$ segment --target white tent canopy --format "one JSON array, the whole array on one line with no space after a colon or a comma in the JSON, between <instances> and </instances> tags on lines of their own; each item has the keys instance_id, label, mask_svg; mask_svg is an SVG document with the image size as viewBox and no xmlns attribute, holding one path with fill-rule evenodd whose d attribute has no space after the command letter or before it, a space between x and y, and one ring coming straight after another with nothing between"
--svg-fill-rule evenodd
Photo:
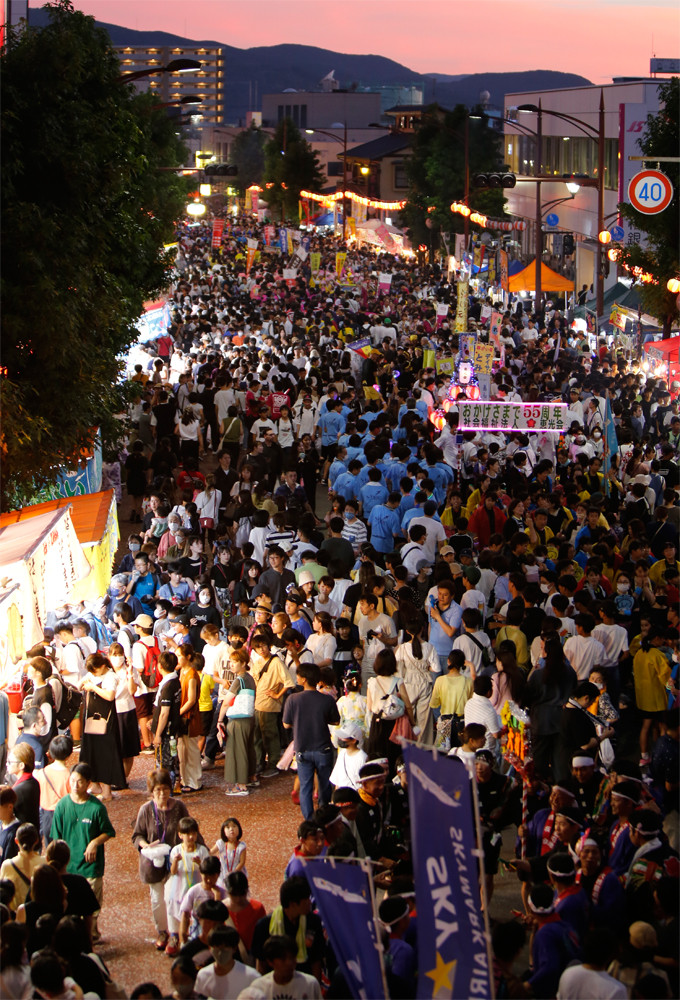
<instances>
[{"instance_id":1,"label":"white tent canopy","mask_svg":"<svg viewBox=\"0 0 680 1000\"><path fill-rule=\"evenodd\" d=\"M90 567L74 529L70 505L35 517L9 524L0 529L0 586L5 592L18 585L19 589L14 591L12 603L17 607L21 615L23 644L26 649L43 639L42 625L48 611L68 599L75 584L90 572Z\"/></svg>"}]
</instances>

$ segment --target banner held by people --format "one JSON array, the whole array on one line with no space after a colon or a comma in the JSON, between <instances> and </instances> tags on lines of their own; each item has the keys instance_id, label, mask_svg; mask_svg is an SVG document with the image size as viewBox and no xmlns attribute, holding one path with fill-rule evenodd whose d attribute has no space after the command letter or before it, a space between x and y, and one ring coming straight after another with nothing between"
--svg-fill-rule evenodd
<instances>
[{"instance_id":1,"label":"banner held by people","mask_svg":"<svg viewBox=\"0 0 680 1000\"><path fill-rule=\"evenodd\" d=\"M382 1000L388 996L384 974L381 945L376 922L372 888L368 868L348 861L324 858L306 858L304 862L305 872L315 901L339 965L355 1000Z\"/></svg>"},{"instance_id":2,"label":"banner held by people","mask_svg":"<svg viewBox=\"0 0 680 1000\"><path fill-rule=\"evenodd\" d=\"M488 945L480 902L477 850L469 776L465 766L408 743L403 750L407 767L418 925L418 997L447 998L492 997L493 989Z\"/></svg>"}]
</instances>

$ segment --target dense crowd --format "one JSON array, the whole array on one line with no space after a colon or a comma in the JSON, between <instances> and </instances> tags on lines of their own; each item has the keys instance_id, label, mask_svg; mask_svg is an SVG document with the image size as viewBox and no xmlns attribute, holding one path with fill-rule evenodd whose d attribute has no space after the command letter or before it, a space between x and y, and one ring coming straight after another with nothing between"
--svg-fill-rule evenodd
<instances>
[{"instance_id":1,"label":"dense crowd","mask_svg":"<svg viewBox=\"0 0 680 1000\"><path fill-rule=\"evenodd\" d=\"M581 998L678 996L678 573L680 415L677 384L648 376L612 342L572 331L568 314L550 301L535 315L528 300L507 301L482 285L469 297L466 328L485 344L493 309L502 313L501 351L490 379L491 401L566 403L565 432L459 431L456 406L432 423L452 380L436 362L459 356L460 338L437 304L456 316L457 286L438 266L352 247L343 261L330 237L301 242L295 277L284 280L279 245L263 227L235 219L214 249L209 226L182 230L167 332L136 349L128 374L137 391L126 448L105 456L104 476L130 514L127 548L100 600L55 607L44 624L44 640L20 664L21 710L0 691L0 718L4 739L0 795L0 992L7 997L114 997L117 987L95 949L104 894L105 842L116 835L105 805L124 788L140 754L154 759L131 840L149 896L157 949L170 956L173 997L347 997L349 993L305 879L304 857L370 858L374 865L387 979L392 997L416 996L418 951L407 781L402 739L437 747L454 768L467 767L479 801L484 859L480 873L488 906L499 869L517 879L518 910L491 928L497 996ZM280 904L270 915L249 893L245 834L237 817L226 818L212 846L190 812L208 770L224 771L220 796L242 800L293 771L292 808L301 812L298 842L281 882ZM163 996L157 985L144 982L132 996ZM247 239L258 239L259 257L247 267ZM378 271L392 274L388 292L378 290Z\"/></svg>"}]
</instances>

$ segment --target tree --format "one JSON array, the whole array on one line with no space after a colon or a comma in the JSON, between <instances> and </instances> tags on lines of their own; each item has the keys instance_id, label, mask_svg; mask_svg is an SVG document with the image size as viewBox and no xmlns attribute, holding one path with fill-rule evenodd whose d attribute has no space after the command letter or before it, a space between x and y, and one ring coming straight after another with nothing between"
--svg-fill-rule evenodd
<instances>
[{"instance_id":1,"label":"tree","mask_svg":"<svg viewBox=\"0 0 680 1000\"><path fill-rule=\"evenodd\" d=\"M444 111L435 105L428 108L421 124L415 133L411 155L406 162L409 185L406 205L401 215L407 225L412 245L429 244L431 235L438 231L462 233L464 226L463 216L451 212L450 206L453 201L463 201L465 192L465 167L464 144L465 119L469 109L459 104L451 111ZM468 120L469 174L471 180L469 205L471 209L494 218L502 217L505 200L502 190L477 190L472 187L472 179L475 173L495 169L498 165L501 151L500 136L488 127L486 118Z\"/></svg>"},{"instance_id":2,"label":"tree","mask_svg":"<svg viewBox=\"0 0 680 1000\"><path fill-rule=\"evenodd\" d=\"M297 217L300 190L319 191L323 182L317 155L289 118L279 123L272 138L265 147L265 159L264 180L273 186L266 188L263 195L273 210L280 212L281 218Z\"/></svg>"},{"instance_id":3,"label":"tree","mask_svg":"<svg viewBox=\"0 0 680 1000\"><path fill-rule=\"evenodd\" d=\"M231 147L231 161L238 169L238 187L243 192L253 184L261 185L265 163L265 153L266 135L259 128L251 127L237 135Z\"/></svg>"},{"instance_id":4,"label":"tree","mask_svg":"<svg viewBox=\"0 0 680 1000\"><path fill-rule=\"evenodd\" d=\"M674 189L673 199L665 210L655 215L643 215L626 203L619 205L622 215L648 236L646 247L634 246L621 248L618 260L630 267L638 267L653 276L654 283L642 284L641 299L644 310L658 319L663 326L664 336L669 337L673 322L678 319L677 294L666 289L668 280L679 276L680 219L678 186L680 182L680 164L662 161L659 166L670 179ZM659 84L660 109L657 115L648 117L645 133L640 143L644 155L649 155L651 161L658 157L677 157L680 146L680 78L675 77ZM657 166L651 162L646 166Z\"/></svg>"},{"instance_id":5,"label":"tree","mask_svg":"<svg viewBox=\"0 0 680 1000\"><path fill-rule=\"evenodd\" d=\"M167 115L154 108L155 98L120 82L121 69L107 34L65 0L50 7L50 25L11 36L0 62L3 143L2 234L3 370L2 507L30 499L36 488L52 482L59 468L72 465L82 449L91 447L95 430L99 425L105 446L120 435L120 425L114 418L125 395L120 357L138 337L134 324L145 303L166 285L171 256L162 248L171 238L186 195L186 183L166 169L184 162L185 152Z\"/></svg>"}]
</instances>

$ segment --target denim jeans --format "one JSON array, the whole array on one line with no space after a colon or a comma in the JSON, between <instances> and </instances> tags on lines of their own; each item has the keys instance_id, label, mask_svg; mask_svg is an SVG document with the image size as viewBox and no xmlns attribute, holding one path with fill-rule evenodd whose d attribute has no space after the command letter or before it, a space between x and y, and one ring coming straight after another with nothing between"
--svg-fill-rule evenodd
<instances>
[{"instance_id":1,"label":"denim jeans","mask_svg":"<svg viewBox=\"0 0 680 1000\"><path fill-rule=\"evenodd\" d=\"M333 766L333 752L330 746L327 750L317 751L298 751L296 755L300 785L300 805L305 820L313 820L314 808L313 796L314 786L314 773L318 775L319 797L319 806L328 804L330 800L330 777Z\"/></svg>"}]
</instances>

